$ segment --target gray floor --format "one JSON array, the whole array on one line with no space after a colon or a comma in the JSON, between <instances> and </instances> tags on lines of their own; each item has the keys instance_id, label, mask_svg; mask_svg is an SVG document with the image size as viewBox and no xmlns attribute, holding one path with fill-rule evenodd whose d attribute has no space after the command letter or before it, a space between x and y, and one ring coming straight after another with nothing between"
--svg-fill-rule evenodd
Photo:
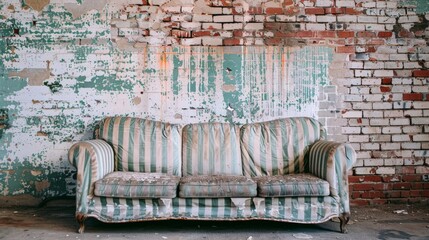
<instances>
[{"instance_id":1,"label":"gray floor","mask_svg":"<svg viewBox=\"0 0 429 240\"><path fill-rule=\"evenodd\" d=\"M348 228L350 233L346 234L339 233L339 223L332 221L321 224L313 225L294 224L264 221L225 222L207 221L159 221L118 224L106 224L93 219L87 220L85 234L76 234L77 224L74 218L74 200L58 200L49 202L42 207L34 208L0 208L0 239L41 239L45 240L70 239L165 239L173 240L178 239L238 239L242 240L275 239L406 239L418 240L429 239L429 205L425 204L352 207L352 220Z\"/></svg>"}]
</instances>

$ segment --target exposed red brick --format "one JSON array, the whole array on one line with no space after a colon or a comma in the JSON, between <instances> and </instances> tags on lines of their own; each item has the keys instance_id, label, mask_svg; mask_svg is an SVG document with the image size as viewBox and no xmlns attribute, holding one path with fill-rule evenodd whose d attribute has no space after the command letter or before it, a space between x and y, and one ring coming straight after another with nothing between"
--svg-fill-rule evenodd
<instances>
[{"instance_id":1,"label":"exposed red brick","mask_svg":"<svg viewBox=\"0 0 429 240\"><path fill-rule=\"evenodd\" d=\"M367 53L371 53L376 52L377 49L373 46L367 46L365 49Z\"/></svg>"},{"instance_id":2,"label":"exposed red brick","mask_svg":"<svg viewBox=\"0 0 429 240\"><path fill-rule=\"evenodd\" d=\"M385 194L381 191L365 191L367 192L363 192L361 195L362 198L372 199L377 198L385 198Z\"/></svg>"},{"instance_id":3,"label":"exposed red brick","mask_svg":"<svg viewBox=\"0 0 429 240\"><path fill-rule=\"evenodd\" d=\"M389 191L385 192L387 198L399 198L401 195L400 191Z\"/></svg>"},{"instance_id":4,"label":"exposed red brick","mask_svg":"<svg viewBox=\"0 0 429 240\"><path fill-rule=\"evenodd\" d=\"M325 14L344 14L345 12L345 8L325 8Z\"/></svg>"},{"instance_id":5,"label":"exposed red brick","mask_svg":"<svg viewBox=\"0 0 429 240\"><path fill-rule=\"evenodd\" d=\"M388 38L393 36L393 32L382 31L384 32L379 32L378 35L378 37L384 38Z\"/></svg>"},{"instance_id":6,"label":"exposed red brick","mask_svg":"<svg viewBox=\"0 0 429 240\"><path fill-rule=\"evenodd\" d=\"M410 192L409 190L410 196L411 197L420 197L422 195L422 191L418 190L411 190Z\"/></svg>"},{"instance_id":7,"label":"exposed red brick","mask_svg":"<svg viewBox=\"0 0 429 240\"><path fill-rule=\"evenodd\" d=\"M266 14L269 15L278 15L283 14L283 8L266 8L265 11Z\"/></svg>"},{"instance_id":8,"label":"exposed red brick","mask_svg":"<svg viewBox=\"0 0 429 240\"><path fill-rule=\"evenodd\" d=\"M392 189L392 185L387 183L382 183L378 184L373 184L373 189L376 190L380 190L378 191L384 190L382 191L390 190Z\"/></svg>"},{"instance_id":9,"label":"exposed red brick","mask_svg":"<svg viewBox=\"0 0 429 240\"><path fill-rule=\"evenodd\" d=\"M278 31L274 32L274 37L283 38L289 38L298 36L295 34L297 33L291 32L285 32Z\"/></svg>"},{"instance_id":10,"label":"exposed red brick","mask_svg":"<svg viewBox=\"0 0 429 240\"><path fill-rule=\"evenodd\" d=\"M358 32L357 33L357 37L366 38L372 38L376 37L376 36L375 32L365 31L360 31Z\"/></svg>"},{"instance_id":11,"label":"exposed red brick","mask_svg":"<svg viewBox=\"0 0 429 240\"><path fill-rule=\"evenodd\" d=\"M317 37L328 38L335 38L336 36L336 32L334 31L318 31L316 34Z\"/></svg>"},{"instance_id":12,"label":"exposed red brick","mask_svg":"<svg viewBox=\"0 0 429 240\"><path fill-rule=\"evenodd\" d=\"M292 0L283 0L283 6L286 7L295 5L295 2Z\"/></svg>"},{"instance_id":13,"label":"exposed red brick","mask_svg":"<svg viewBox=\"0 0 429 240\"><path fill-rule=\"evenodd\" d=\"M193 37L198 37L207 36L211 36L211 31L196 31L192 33Z\"/></svg>"},{"instance_id":14,"label":"exposed red brick","mask_svg":"<svg viewBox=\"0 0 429 240\"><path fill-rule=\"evenodd\" d=\"M403 181L406 182L418 182L422 181L422 175L418 174L414 175L406 175L402 176Z\"/></svg>"},{"instance_id":15,"label":"exposed red brick","mask_svg":"<svg viewBox=\"0 0 429 240\"><path fill-rule=\"evenodd\" d=\"M345 8L345 14L356 15L362 14L362 11L360 10L358 10L354 8Z\"/></svg>"},{"instance_id":16,"label":"exposed red brick","mask_svg":"<svg viewBox=\"0 0 429 240\"><path fill-rule=\"evenodd\" d=\"M220 0L218 1L210 1L211 4L210 5L212 6L223 7L221 6L226 7L234 5L232 3L234 2L231 0Z\"/></svg>"},{"instance_id":17,"label":"exposed red brick","mask_svg":"<svg viewBox=\"0 0 429 240\"><path fill-rule=\"evenodd\" d=\"M298 31L295 33L296 37L314 37L314 32L312 31Z\"/></svg>"},{"instance_id":18,"label":"exposed red brick","mask_svg":"<svg viewBox=\"0 0 429 240\"><path fill-rule=\"evenodd\" d=\"M241 30L234 30L233 32L233 36L236 37L242 37L243 35L243 31Z\"/></svg>"},{"instance_id":19,"label":"exposed red brick","mask_svg":"<svg viewBox=\"0 0 429 240\"><path fill-rule=\"evenodd\" d=\"M402 176L384 176L383 178L382 176L383 182L400 182L402 178L400 177Z\"/></svg>"},{"instance_id":20,"label":"exposed red brick","mask_svg":"<svg viewBox=\"0 0 429 240\"><path fill-rule=\"evenodd\" d=\"M258 15L263 14L263 10L262 7L249 7L249 11L248 9L247 13L252 14Z\"/></svg>"},{"instance_id":21,"label":"exposed red brick","mask_svg":"<svg viewBox=\"0 0 429 240\"><path fill-rule=\"evenodd\" d=\"M380 86L380 91L383 92L390 92L391 91L391 87L385 86Z\"/></svg>"},{"instance_id":22,"label":"exposed red brick","mask_svg":"<svg viewBox=\"0 0 429 240\"><path fill-rule=\"evenodd\" d=\"M350 201L351 205L356 206L360 206L369 205L369 201L368 200L356 199L357 200L352 200Z\"/></svg>"},{"instance_id":23,"label":"exposed red brick","mask_svg":"<svg viewBox=\"0 0 429 240\"><path fill-rule=\"evenodd\" d=\"M171 35L178 38L190 38L192 36L191 32L187 31L173 29L171 32Z\"/></svg>"},{"instance_id":24,"label":"exposed red brick","mask_svg":"<svg viewBox=\"0 0 429 240\"><path fill-rule=\"evenodd\" d=\"M413 71L413 76L416 77L429 77L429 70L417 70Z\"/></svg>"},{"instance_id":25,"label":"exposed red brick","mask_svg":"<svg viewBox=\"0 0 429 240\"><path fill-rule=\"evenodd\" d=\"M288 7L290 8L286 8L283 10L283 14L288 15L293 15L299 12L300 11L299 8L295 7Z\"/></svg>"},{"instance_id":26,"label":"exposed red brick","mask_svg":"<svg viewBox=\"0 0 429 240\"><path fill-rule=\"evenodd\" d=\"M399 195L403 198L406 198L410 197L410 191L401 191L401 195Z\"/></svg>"},{"instance_id":27,"label":"exposed red brick","mask_svg":"<svg viewBox=\"0 0 429 240\"><path fill-rule=\"evenodd\" d=\"M360 184L354 184L353 186L353 190L356 191L362 191L373 190L373 184L366 183L362 183Z\"/></svg>"},{"instance_id":28,"label":"exposed red brick","mask_svg":"<svg viewBox=\"0 0 429 240\"><path fill-rule=\"evenodd\" d=\"M369 176L364 176L364 182L380 182L382 181L382 177L381 176L373 175L367 175Z\"/></svg>"},{"instance_id":29,"label":"exposed red brick","mask_svg":"<svg viewBox=\"0 0 429 240\"><path fill-rule=\"evenodd\" d=\"M282 38L277 38L278 37L274 38L268 38L264 40L265 44L271 46L276 45L280 45L282 42Z\"/></svg>"},{"instance_id":30,"label":"exposed red brick","mask_svg":"<svg viewBox=\"0 0 429 240\"><path fill-rule=\"evenodd\" d=\"M393 184L393 189L396 190L407 190L411 189L411 184L409 183L393 183L392 186Z\"/></svg>"},{"instance_id":31,"label":"exposed red brick","mask_svg":"<svg viewBox=\"0 0 429 240\"><path fill-rule=\"evenodd\" d=\"M350 184L355 183L359 183L364 181L364 177L362 176L350 176L349 175L348 180Z\"/></svg>"},{"instance_id":32,"label":"exposed red brick","mask_svg":"<svg viewBox=\"0 0 429 240\"><path fill-rule=\"evenodd\" d=\"M392 83L392 78L382 78L382 84L385 85L391 85Z\"/></svg>"},{"instance_id":33,"label":"exposed red brick","mask_svg":"<svg viewBox=\"0 0 429 240\"><path fill-rule=\"evenodd\" d=\"M340 38L349 38L354 37L354 32L352 31L337 31L337 36Z\"/></svg>"},{"instance_id":34,"label":"exposed red brick","mask_svg":"<svg viewBox=\"0 0 429 240\"><path fill-rule=\"evenodd\" d=\"M362 198L361 197L361 193L359 192L352 192L351 194L351 198L354 199Z\"/></svg>"},{"instance_id":35,"label":"exposed red brick","mask_svg":"<svg viewBox=\"0 0 429 240\"><path fill-rule=\"evenodd\" d=\"M403 166L399 168L397 168L397 172L403 174L415 174L415 167L413 166Z\"/></svg>"},{"instance_id":36,"label":"exposed red brick","mask_svg":"<svg viewBox=\"0 0 429 240\"><path fill-rule=\"evenodd\" d=\"M421 101L423 98L423 94L421 93L403 93L403 97L402 98L403 100L414 101Z\"/></svg>"},{"instance_id":37,"label":"exposed red brick","mask_svg":"<svg viewBox=\"0 0 429 240\"><path fill-rule=\"evenodd\" d=\"M324 8L306 8L305 11L306 14L310 14L311 16L311 14L318 15L324 15L325 13L325 12Z\"/></svg>"},{"instance_id":38,"label":"exposed red brick","mask_svg":"<svg viewBox=\"0 0 429 240\"><path fill-rule=\"evenodd\" d=\"M408 38L412 38L414 37L414 33L406 30L405 29L401 29L403 30L399 31L398 36L401 37Z\"/></svg>"},{"instance_id":39,"label":"exposed red brick","mask_svg":"<svg viewBox=\"0 0 429 240\"><path fill-rule=\"evenodd\" d=\"M239 38L228 38L223 40L223 45L229 46L240 45L241 45L241 39Z\"/></svg>"},{"instance_id":40,"label":"exposed red brick","mask_svg":"<svg viewBox=\"0 0 429 240\"><path fill-rule=\"evenodd\" d=\"M353 46L339 46L337 47L336 48L336 52L339 53L355 53L355 47Z\"/></svg>"},{"instance_id":41,"label":"exposed red brick","mask_svg":"<svg viewBox=\"0 0 429 240\"><path fill-rule=\"evenodd\" d=\"M371 199L371 204L374 205L379 205L388 203L389 202L385 199L373 199L372 201Z\"/></svg>"}]
</instances>

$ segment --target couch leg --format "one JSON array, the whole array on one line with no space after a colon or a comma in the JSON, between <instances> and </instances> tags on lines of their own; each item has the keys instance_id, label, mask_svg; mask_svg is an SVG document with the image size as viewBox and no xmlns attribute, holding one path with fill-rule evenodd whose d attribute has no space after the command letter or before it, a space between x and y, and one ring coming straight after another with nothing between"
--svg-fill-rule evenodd
<instances>
[{"instance_id":1,"label":"couch leg","mask_svg":"<svg viewBox=\"0 0 429 240\"><path fill-rule=\"evenodd\" d=\"M79 224L78 234L79 233L81 234L84 233L85 227L84 223L87 217L86 216L86 215L79 213L76 214L76 219Z\"/></svg>"},{"instance_id":2,"label":"couch leg","mask_svg":"<svg viewBox=\"0 0 429 240\"><path fill-rule=\"evenodd\" d=\"M343 213L343 214L339 216L340 222L340 229L341 233L348 233L348 230L346 226L350 219L350 214L348 213Z\"/></svg>"}]
</instances>

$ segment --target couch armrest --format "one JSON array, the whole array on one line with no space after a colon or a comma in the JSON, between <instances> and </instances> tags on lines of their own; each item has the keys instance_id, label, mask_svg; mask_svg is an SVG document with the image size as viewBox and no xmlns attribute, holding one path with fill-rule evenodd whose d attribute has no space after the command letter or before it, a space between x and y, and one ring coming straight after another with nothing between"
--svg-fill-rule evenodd
<instances>
[{"instance_id":1,"label":"couch armrest","mask_svg":"<svg viewBox=\"0 0 429 240\"><path fill-rule=\"evenodd\" d=\"M75 144L70 148L68 154L69 162L77 168L76 194L77 208L77 212L86 213L88 209L88 202L93 196L95 182L114 170L114 156L112 147L106 142L102 140L89 140L87 141L82 141Z\"/></svg>"},{"instance_id":2,"label":"couch armrest","mask_svg":"<svg viewBox=\"0 0 429 240\"><path fill-rule=\"evenodd\" d=\"M309 172L319 177L328 181L330 186L330 194L340 203L340 214L350 213L349 199L348 172L352 167L356 160L356 151L348 144L340 143L331 141L319 140L312 145L308 153L308 168Z\"/></svg>"}]
</instances>

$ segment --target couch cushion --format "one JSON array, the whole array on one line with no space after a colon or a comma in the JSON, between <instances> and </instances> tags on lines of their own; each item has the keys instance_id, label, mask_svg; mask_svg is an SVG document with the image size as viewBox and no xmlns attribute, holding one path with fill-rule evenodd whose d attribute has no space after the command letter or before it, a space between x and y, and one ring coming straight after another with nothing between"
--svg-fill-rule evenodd
<instances>
[{"instance_id":1,"label":"couch cushion","mask_svg":"<svg viewBox=\"0 0 429 240\"><path fill-rule=\"evenodd\" d=\"M192 198L199 197L209 198L232 197L249 197L256 196L256 184L253 180L249 178L244 176L220 175L206 175L204 176L190 176L182 177L179 187L179 196L182 197Z\"/></svg>"},{"instance_id":2,"label":"couch cushion","mask_svg":"<svg viewBox=\"0 0 429 240\"><path fill-rule=\"evenodd\" d=\"M171 175L181 176L181 132L179 126L168 123L131 117L107 117L100 122L98 131L96 131L97 138L104 140L110 144L113 148L115 156L115 171L119 171L165 173Z\"/></svg>"},{"instance_id":3,"label":"couch cushion","mask_svg":"<svg viewBox=\"0 0 429 240\"><path fill-rule=\"evenodd\" d=\"M160 173L149 173L127 172L114 172L107 175L102 179L95 182L95 188L94 192L96 196L133 198L172 198L176 197L177 187L180 179L178 176L168 175Z\"/></svg>"},{"instance_id":4,"label":"couch cushion","mask_svg":"<svg viewBox=\"0 0 429 240\"><path fill-rule=\"evenodd\" d=\"M183 176L212 175L243 175L240 147L239 131L240 129L238 125L227 123L198 123L185 125L182 132L183 136L182 154L183 164Z\"/></svg>"},{"instance_id":5,"label":"couch cushion","mask_svg":"<svg viewBox=\"0 0 429 240\"><path fill-rule=\"evenodd\" d=\"M318 121L312 118L300 117L295 118L289 118L274 120L266 122L247 124L241 127L241 144L244 175L253 177L258 176L269 176L284 175L296 173L301 173L305 172L305 155L309 149L310 145L321 138L324 134L324 130Z\"/></svg>"},{"instance_id":6,"label":"couch cushion","mask_svg":"<svg viewBox=\"0 0 429 240\"><path fill-rule=\"evenodd\" d=\"M267 176L257 177L254 178L257 184L258 196L264 197L268 197L307 196L329 196L330 192L329 187L329 183L326 181L310 174L290 174L288 175Z\"/></svg>"}]
</instances>

